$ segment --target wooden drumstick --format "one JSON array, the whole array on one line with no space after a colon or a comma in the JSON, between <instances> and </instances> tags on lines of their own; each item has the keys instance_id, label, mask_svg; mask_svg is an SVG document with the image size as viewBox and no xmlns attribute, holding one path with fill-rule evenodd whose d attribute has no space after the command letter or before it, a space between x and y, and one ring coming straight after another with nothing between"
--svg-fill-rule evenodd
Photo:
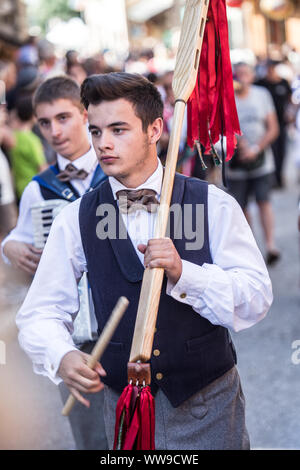
<instances>
[{"instance_id":1,"label":"wooden drumstick","mask_svg":"<svg viewBox=\"0 0 300 470\"><path fill-rule=\"evenodd\" d=\"M128 306L129 302L126 297L120 297L114 309L101 334L98 340L93 349L90 357L87 364L93 370L96 364L100 359L106 348L118 325L124 313ZM77 400L72 394L70 394L62 411L62 416L68 416L70 412Z\"/></svg>"}]
</instances>

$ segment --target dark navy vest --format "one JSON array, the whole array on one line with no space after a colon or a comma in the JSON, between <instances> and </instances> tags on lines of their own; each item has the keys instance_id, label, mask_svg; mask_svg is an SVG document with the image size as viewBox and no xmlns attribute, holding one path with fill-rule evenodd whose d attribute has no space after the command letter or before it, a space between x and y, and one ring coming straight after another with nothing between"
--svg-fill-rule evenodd
<instances>
[{"instance_id":1,"label":"dark navy vest","mask_svg":"<svg viewBox=\"0 0 300 470\"><path fill-rule=\"evenodd\" d=\"M59 169L57 164L51 166L41 173L33 177L33 180L38 182L40 188L41 194L44 200L62 199L67 201L72 202L79 198L80 194L76 190L71 184L70 182L62 182L57 179L56 176L59 172ZM107 178L100 166L101 165L97 165L90 185L90 189L94 189L102 182Z\"/></svg>"},{"instance_id":2,"label":"dark navy vest","mask_svg":"<svg viewBox=\"0 0 300 470\"><path fill-rule=\"evenodd\" d=\"M100 334L119 297L124 295L129 301L129 306L103 356L101 362L108 374L102 381L120 393L127 384L127 370L144 268L136 253L129 236L125 239L106 238L101 240L97 237L96 228L102 217L96 217L97 207L102 203L108 203L114 206L119 221L119 212L109 182L105 181L94 191L83 196L79 212L79 218L82 241L88 268L88 276L92 291L98 325ZM162 389L174 407L178 406L184 401L232 368L236 361L235 352L227 329L214 325L197 313L189 306L175 300L166 293L167 280L165 276L162 291L153 346L153 350L158 350L160 354L151 356L152 393L156 392L158 387ZM209 246L207 203L208 186L206 182L176 174L171 204L188 204L193 206L192 218L195 223L195 204L204 204L204 246L199 250L186 250L185 242L192 242L184 238L184 229L182 239L173 238L175 233L174 220L170 217L170 235L181 258L199 265L212 262Z\"/></svg>"}]
</instances>

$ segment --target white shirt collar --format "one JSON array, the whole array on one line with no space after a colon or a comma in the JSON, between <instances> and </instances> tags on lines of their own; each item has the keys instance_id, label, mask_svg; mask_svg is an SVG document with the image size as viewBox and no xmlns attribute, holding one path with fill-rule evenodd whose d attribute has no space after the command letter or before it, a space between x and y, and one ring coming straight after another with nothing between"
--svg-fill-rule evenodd
<instances>
[{"instance_id":1,"label":"white shirt collar","mask_svg":"<svg viewBox=\"0 0 300 470\"><path fill-rule=\"evenodd\" d=\"M162 183L163 173L163 168L160 160L157 158L158 164L156 169L152 175L142 184L136 188L129 188L125 186L121 183L115 178L111 176L109 178L109 182L111 186L114 198L117 199L116 192L120 190L128 190L132 189L136 190L141 189L151 189L155 190L158 196L160 196Z\"/></svg>"},{"instance_id":2,"label":"white shirt collar","mask_svg":"<svg viewBox=\"0 0 300 470\"><path fill-rule=\"evenodd\" d=\"M59 154L57 154L57 161L59 169L62 171L66 168L67 165L71 163L78 169L83 169L88 173L92 172L95 168L97 164L97 159L95 151L93 146L91 146L88 152L83 155L72 162Z\"/></svg>"}]
</instances>

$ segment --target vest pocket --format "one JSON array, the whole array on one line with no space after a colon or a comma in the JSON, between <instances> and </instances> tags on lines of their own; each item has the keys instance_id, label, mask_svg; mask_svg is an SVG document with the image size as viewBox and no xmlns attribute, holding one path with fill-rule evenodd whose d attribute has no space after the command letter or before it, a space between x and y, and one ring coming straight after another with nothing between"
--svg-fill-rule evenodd
<instances>
[{"instance_id":1,"label":"vest pocket","mask_svg":"<svg viewBox=\"0 0 300 470\"><path fill-rule=\"evenodd\" d=\"M208 347L211 347L214 342L218 340L221 334L221 329L219 328L223 328L217 326L214 330L200 337L194 338L186 341L185 346L186 344L186 349L187 353L190 353L197 352Z\"/></svg>"}]
</instances>

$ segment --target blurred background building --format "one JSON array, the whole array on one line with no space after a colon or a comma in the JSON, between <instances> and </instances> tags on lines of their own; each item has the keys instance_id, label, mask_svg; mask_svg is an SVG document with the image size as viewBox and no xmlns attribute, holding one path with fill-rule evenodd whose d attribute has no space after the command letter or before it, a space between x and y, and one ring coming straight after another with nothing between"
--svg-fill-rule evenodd
<instances>
[{"instance_id":1,"label":"blurred background building","mask_svg":"<svg viewBox=\"0 0 300 470\"><path fill-rule=\"evenodd\" d=\"M59 53L63 54L67 49L76 49L83 55L88 56L101 52L107 54L108 62L114 65L123 61L130 51L151 49L161 55L164 62L169 58L171 68L179 38L180 22L183 12L185 0L53 0L49 2L43 0L0 0L0 56L10 54L11 50L3 45L12 47L20 45L28 35L46 35L47 39L55 45ZM300 52L300 0L227 0L230 42L234 60L242 55L255 56L278 55L283 45L291 51Z\"/></svg>"}]
</instances>

